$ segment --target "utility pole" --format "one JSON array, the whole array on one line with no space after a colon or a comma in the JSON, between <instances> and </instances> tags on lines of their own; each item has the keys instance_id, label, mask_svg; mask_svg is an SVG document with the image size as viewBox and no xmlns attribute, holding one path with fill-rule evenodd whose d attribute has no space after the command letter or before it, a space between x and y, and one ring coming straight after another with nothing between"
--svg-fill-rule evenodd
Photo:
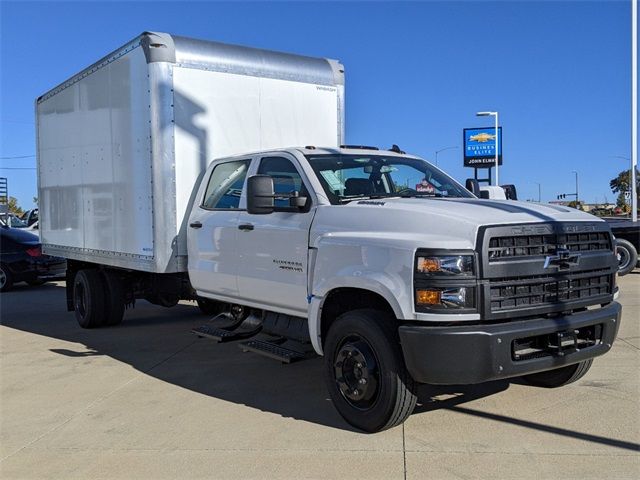
<instances>
[{"instance_id":1,"label":"utility pole","mask_svg":"<svg viewBox=\"0 0 640 480\"><path fill-rule=\"evenodd\" d=\"M538 185L538 203L541 203L541 183L537 182L533 182Z\"/></svg>"}]
</instances>

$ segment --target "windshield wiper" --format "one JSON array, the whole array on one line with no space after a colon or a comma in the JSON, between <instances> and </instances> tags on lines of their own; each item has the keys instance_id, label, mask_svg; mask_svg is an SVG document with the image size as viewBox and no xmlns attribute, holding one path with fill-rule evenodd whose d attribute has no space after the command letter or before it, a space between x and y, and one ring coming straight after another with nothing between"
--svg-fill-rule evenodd
<instances>
[{"instance_id":1,"label":"windshield wiper","mask_svg":"<svg viewBox=\"0 0 640 480\"><path fill-rule=\"evenodd\" d=\"M390 193L388 194L381 194L363 195L344 197L339 198L339 202L342 204L357 200L372 200L386 198L399 198L403 196L398 193Z\"/></svg>"},{"instance_id":2,"label":"windshield wiper","mask_svg":"<svg viewBox=\"0 0 640 480\"><path fill-rule=\"evenodd\" d=\"M432 197L441 198L446 196L444 194L438 193L437 193L416 192L412 193L407 193L405 194L401 193L397 195L403 198L409 198L428 197Z\"/></svg>"}]
</instances>

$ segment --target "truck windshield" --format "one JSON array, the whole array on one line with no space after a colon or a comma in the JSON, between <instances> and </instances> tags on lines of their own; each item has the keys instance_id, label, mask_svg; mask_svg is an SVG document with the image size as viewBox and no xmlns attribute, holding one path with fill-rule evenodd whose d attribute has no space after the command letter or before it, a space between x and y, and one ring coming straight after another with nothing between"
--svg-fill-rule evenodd
<instances>
[{"instance_id":1,"label":"truck windshield","mask_svg":"<svg viewBox=\"0 0 640 480\"><path fill-rule=\"evenodd\" d=\"M408 197L424 197L473 198L472 194L450 177L425 161L413 158L381 155L345 155L322 154L306 156L332 204L341 204L363 198Z\"/></svg>"}]
</instances>

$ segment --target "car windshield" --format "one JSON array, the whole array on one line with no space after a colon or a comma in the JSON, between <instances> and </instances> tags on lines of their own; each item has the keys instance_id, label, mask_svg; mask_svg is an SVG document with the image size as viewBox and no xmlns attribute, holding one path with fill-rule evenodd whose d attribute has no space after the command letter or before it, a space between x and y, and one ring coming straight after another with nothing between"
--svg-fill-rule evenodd
<instances>
[{"instance_id":1,"label":"car windshield","mask_svg":"<svg viewBox=\"0 0 640 480\"><path fill-rule=\"evenodd\" d=\"M425 161L414 158L378 155L343 155L323 154L306 156L332 204L343 204L355 200L365 198L406 197L428 197L473 198L472 194L450 177Z\"/></svg>"}]
</instances>

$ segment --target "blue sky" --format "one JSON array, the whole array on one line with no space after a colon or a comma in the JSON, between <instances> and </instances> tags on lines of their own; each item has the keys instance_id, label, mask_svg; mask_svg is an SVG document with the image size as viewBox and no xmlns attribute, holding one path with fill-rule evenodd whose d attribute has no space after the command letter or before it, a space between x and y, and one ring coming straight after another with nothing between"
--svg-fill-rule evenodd
<instances>
[{"instance_id":1,"label":"blue sky","mask_svg":"<svg viewBox=\"0 0 640 480\"><path fill-rule=\"evenodd\" d=\"M570 2L435 2L270 3L156 2L0 2L1 119L0 157L35 155L33 99L146 29L308 55L339 58L346 66L346 134L348 143L387 146L396 143L405 150L432 160L436 150L451 146L461 147L441 152L438 163L460 181L473 175L473 169L462 168L462 128L491 125L493 120L474 117L477 110L499 110L504 140L504 164L500 172L501 183L516 183L520 199L537 198L537 182L541 183L543 200L555 199L557 194L574 191L574 170L579 172L581 198L589 202L616 201L607 183L629 163L611 156L630 156L630 9L630 1ZM36 191L35 170L14 170L35 166L35 158L0 160L0 176L8 176L10 193L28 208Z\"/></svg>"}]
</instances>

